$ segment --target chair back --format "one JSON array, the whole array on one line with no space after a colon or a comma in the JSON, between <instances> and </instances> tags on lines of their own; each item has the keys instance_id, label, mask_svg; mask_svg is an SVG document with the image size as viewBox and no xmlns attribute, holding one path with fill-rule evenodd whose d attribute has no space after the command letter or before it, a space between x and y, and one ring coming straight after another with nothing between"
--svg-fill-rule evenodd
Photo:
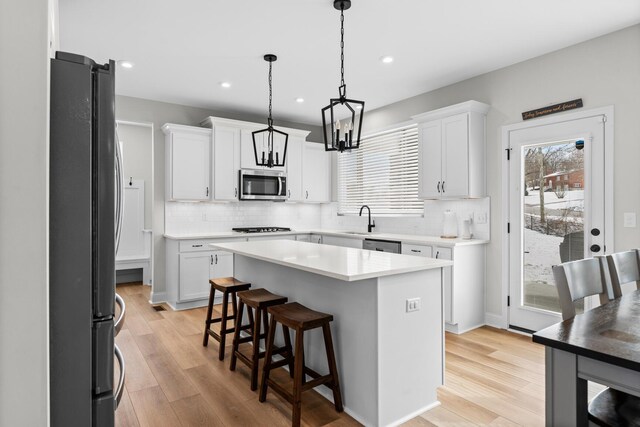
<instances>
[{"instance_id":1,"label":"chair back","mask_svg":"<svg viewBox=\"0 0 640 427\"><path fill-rule=\"evenodd\" d=\"M631 250L612 254L606 256L609 271L611 280L611 284L614 298L618 298L622 296L621 285L628 283L635 282L637 289L640 289L640 276L639 257L638 250Z\"/></svg>"},{"instance_id":2,"label":"chair back","mask_svg":"<svg viewBox=\"0 0 640 427\"><path fill-rule=\"evenodd\" d=\"M606 262L604 258L591 258L568 262L552 267L553 272L559 297L563 320L572 319L576 314L574 302L582 299L588 296L599 295L601 303L609 301L609 297L605 283L604 267Z\"/></svg>"}]
</instances>

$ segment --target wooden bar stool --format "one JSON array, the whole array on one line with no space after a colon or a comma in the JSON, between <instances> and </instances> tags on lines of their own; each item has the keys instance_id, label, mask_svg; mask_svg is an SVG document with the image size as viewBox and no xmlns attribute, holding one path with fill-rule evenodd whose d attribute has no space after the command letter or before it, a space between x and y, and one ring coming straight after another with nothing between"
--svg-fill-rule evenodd
<instances>
[{"instance_id":1,"label":"wooden bar stool","mask_svg":"<svg viewBox=\"0 0 640 427\"><path fill-rule=\"evenodd\" d=\"M330 323L333 319L332 315L315 311L295 302L271 307L267 309L271 316L259 397L259 402L266 401L267 385L293 405L292 426L300 426L302 392L324 384L333 391L334 405L337 412L343 412L342 399L331 334ZM329 370L329 374L323 376L304 365L304 331L322 327ZM274 350L274 339L277 322L296 331L295 354L276 362L271 361ZM294 363L293 392L291 393L269 378L270 370L292 363ZM306 382L306 375L312 376L313 380Z\"/></svg>"},{"instance_id":2,"label":"wooden bar stool","mask_svg":"<svg viewBox=\"0 0 640 427\"><path fill-rule=\"evenodd\" d=\"M220 343L219 350L219 360L224 360L226 335L235 331L236 322L237 302L236 293L240 291L248 290L252 284L240 281L232 277L225 277L223 278L217 278L209 280L211 286L203 341L203 346L208 346L209 334ZM212 318L212 314L216 289L223 294L222 305L222 312L221 317L216 318ZM210 329L210 324L221 322L220 332L219 334ZM232 315L228 316L228 301L230 294L232 298ZM227 321L230 319L234 321L234 326L227 329ZM251 325L244 328L249 329Z\"/></svg>"},{"instance_id":3,"label":"wooden bar stool","mask_svg":"<svg viewBox=\"0 0 640 427\"><path fill-rule=\"evenodd\" d=\"M239 359L251 369L251 390L257 390L258 378L259 359L265 356L265 352L260 352L259 346L260 339L264 339L266 344L268 325L268 317L267 308L277 305L283 304L287 302L287 297L276 295L265 289L260 288L243 291L237 294L239 301L238 307L237 322L238 328L236 328L233 339L233 344L230 365L230 370L234 371L236 367L236 360ZM289 330L285 325L281 325L284 336L285 346L274 350L272 354L284 354L291 358L292 350L290 339ZM244 337L240 337L241 326L243 317L243 312L246 304L250 324L252 326L251 336ZM250 356L246 356L239 351L239 344L248 342L252 342L252 352ZM293 375L293 363L290 364L291 375ZM261 332L261 323L263 322L264 333ZM255 322L251 321L255 315Z\"/></svg>"}]
</instances>

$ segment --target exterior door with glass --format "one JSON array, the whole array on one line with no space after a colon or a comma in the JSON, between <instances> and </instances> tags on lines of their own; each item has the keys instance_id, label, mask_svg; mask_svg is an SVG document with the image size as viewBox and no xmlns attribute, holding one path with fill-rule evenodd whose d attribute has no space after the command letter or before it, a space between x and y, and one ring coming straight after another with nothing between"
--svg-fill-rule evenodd
<instances>
[{"instance_id":1,"label":"exterior door with glass","mask_svg":"<svg viewBox=\"0 0 640 427\"><path fill-rule=\"evenodd\" d=\"M605 172L606 157L612 154L606 147L613 142L606 140L606 127L612 125L605 114L584 115L585 117L552 122L540 120L537 124L508 131L509 179L508 193L509 215L509 293L508 302L509 326L523 330L536 331L561 321L560 307L551 266L565 262L604 254L608 246L612 248L612 227L608 225L611 206L607 206L606 190L609 178ZM584 301L588 308L592 301ZM581 302L578 310L585 309Z\"/></svg>"}]
</instances>

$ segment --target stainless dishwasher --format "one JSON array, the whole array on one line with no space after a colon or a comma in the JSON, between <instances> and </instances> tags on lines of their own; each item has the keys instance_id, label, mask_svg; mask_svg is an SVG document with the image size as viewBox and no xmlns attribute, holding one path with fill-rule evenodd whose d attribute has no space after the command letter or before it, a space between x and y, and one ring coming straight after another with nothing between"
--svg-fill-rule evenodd
<instances>
[{"instance_id":1,"label":"stainless dishwasher","mask_svg":"<svg viewBox=\"0 0 640 427\"><path fill-rule=\"evenodd\" d=\"M363 243L363 249L379 251L382 252L401 253L401 244L400 242L384 240L372 239L365 239Z\"/></svg>"}]
</instances>

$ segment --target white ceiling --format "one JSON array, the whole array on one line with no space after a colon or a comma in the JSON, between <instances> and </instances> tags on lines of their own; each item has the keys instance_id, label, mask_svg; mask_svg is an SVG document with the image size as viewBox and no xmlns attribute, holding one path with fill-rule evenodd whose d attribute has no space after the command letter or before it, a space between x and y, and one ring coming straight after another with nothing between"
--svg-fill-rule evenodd
<instances>
[{"instance_id":1,"label":"white ceiling","mask_svg":"<svg viewBox=\"0 0 640 427\"><path fill-rule=\"evenodd\" d=\"M339 83L339 14L330 0L60 0L60 49L89 56L102 63L108 59L129 60L135 64L134 69L118 69L116 90L118 94L214 109L267 115L267 64L261 57L266 53L275 53L279 58L274 65L274 119L320 125L320 109L336 96ZM640 22L640 0L386 0L353 0L353 7L345 13L345 67L348 96L365 101L367 110L376 108L605 34ZM382 64L379 58L389 54L396 59L392 64ZM232 82L230 90L219 87L221 81ZM305 98L304 104L295 103L296 96Z\"/></svg>"}]
</instances>

